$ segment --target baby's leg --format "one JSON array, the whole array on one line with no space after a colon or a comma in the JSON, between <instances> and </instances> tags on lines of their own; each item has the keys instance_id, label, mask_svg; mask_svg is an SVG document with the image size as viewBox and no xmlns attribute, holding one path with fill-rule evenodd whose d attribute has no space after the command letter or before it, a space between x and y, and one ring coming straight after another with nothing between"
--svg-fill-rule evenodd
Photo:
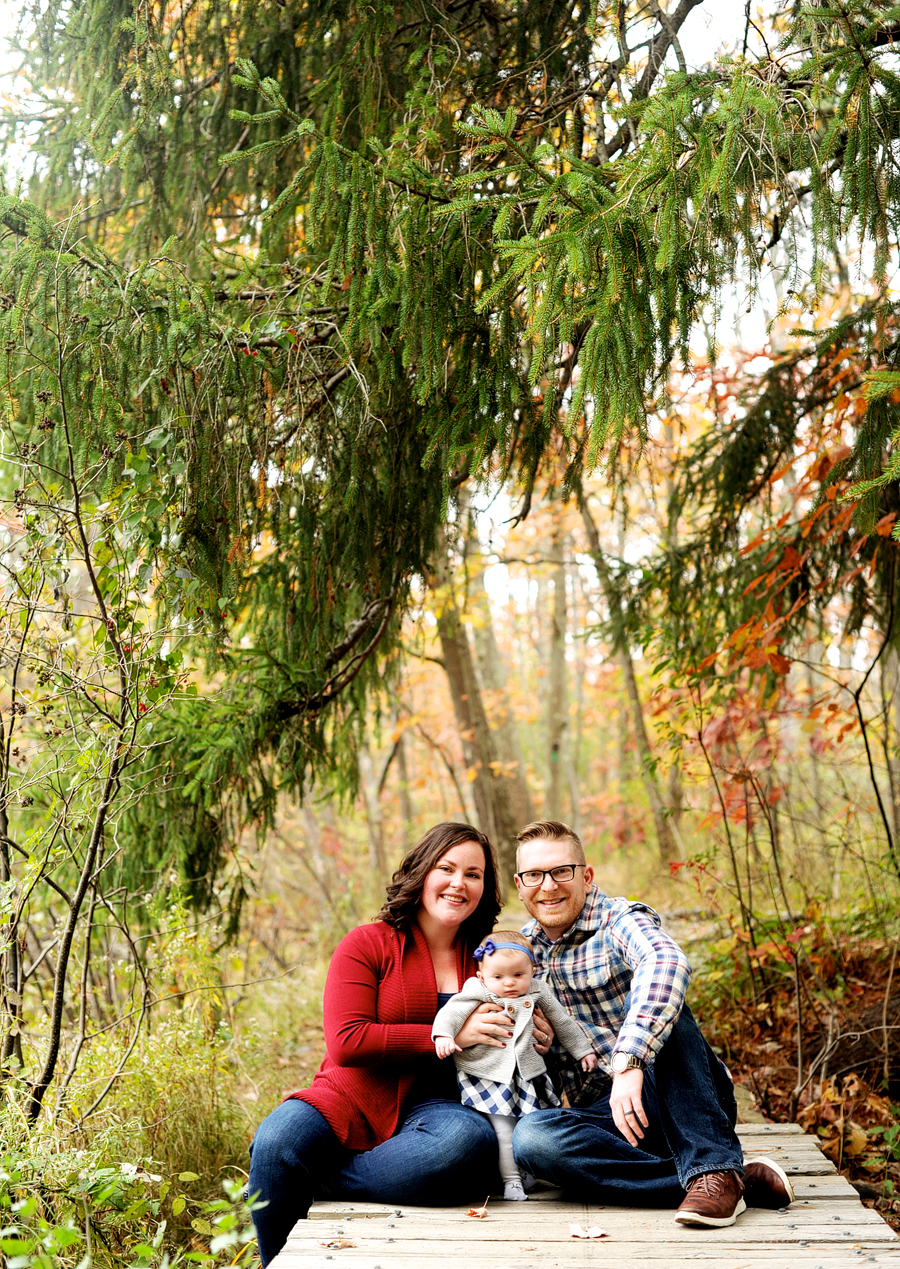
<instances>
[{"instance_id":1,"label":"baby's leg","mask_svg":"<svg viewBox=\"0 0 900 1269\"><path fill-rule=\"evenodd\" d=\"M497 1137L499 1152L499 1169L504 1185L504 1199L512 1201L526 1201L526 1196L522 1184L522 1179L514 1159L512 1140L516 1119L513 1115L491 1114L489 1117Z\"/></svg>"}]
</instances>

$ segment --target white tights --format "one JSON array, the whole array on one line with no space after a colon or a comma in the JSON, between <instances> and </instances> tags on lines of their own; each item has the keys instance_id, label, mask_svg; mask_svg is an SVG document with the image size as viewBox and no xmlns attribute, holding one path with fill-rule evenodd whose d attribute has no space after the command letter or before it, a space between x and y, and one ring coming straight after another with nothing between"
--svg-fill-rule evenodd
<instances>
[{"instance_id":1,"label":"white tights","mask_svg":"<svg viewBox=\"0 0 900 1269\"><path fill-rule=\"evenodd\" d=\"M489 1118L498 1140L499 1168L501 1177L505 1185L511 1183L521 1184L521 1175L516 1165L513 1152L512 1138L517 1118L511 1115L495 1114L489 1114Z\"/></svg>"}]
</instances>

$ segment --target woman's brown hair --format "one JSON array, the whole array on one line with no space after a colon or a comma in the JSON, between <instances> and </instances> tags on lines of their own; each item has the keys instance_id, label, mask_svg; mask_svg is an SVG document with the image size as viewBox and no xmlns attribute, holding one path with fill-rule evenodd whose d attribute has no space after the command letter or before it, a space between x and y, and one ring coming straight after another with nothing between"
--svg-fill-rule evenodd
<instances>
[{"instance_id":1,"label":"woman's brown hair","mask_svg":"<svg viewBox=\"0 0 900 1269\"><path fill-rule=\"evenodd\" d=\"M404 857L387 888L387 898L377 918L399 930L407 930L420 903L426 877L444 855L455 846L470 842L480 845L485 855L484 889L482 897L474 913L460 925L460 934L473 943L482 931L492 929L501 906L494 855L489 838L471 825L446 822L432 827Z\"/></svg>"}]
</instances>

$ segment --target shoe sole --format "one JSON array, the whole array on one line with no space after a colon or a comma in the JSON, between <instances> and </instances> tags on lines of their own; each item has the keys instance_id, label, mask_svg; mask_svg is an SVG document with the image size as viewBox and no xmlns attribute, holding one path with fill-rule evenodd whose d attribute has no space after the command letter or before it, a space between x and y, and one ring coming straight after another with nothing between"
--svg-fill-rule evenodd
<instances>
[{"instance_id":1,"label":"shoe sole","mask_svg":"<svg viewBox=\"0 0 900 1269\"><path fill-rule=\"evenodd\" d=\"M769 1159L752 1158L744 1160L745 1165L752 1162L763 1163L778 1175L785 1187L788 1196L787 1203L792 1203L795 1199L795 1192L792 1184L787 1174L781 1166L776 1161Z\"/></svg>"},{"instance_id":2,"label":"shoe sole","mask_svg":"<svg viewBox=\"0 0 900 1269\"><path fill-rule=\"evenodd\" d=\"M675 1222L682 1225L721 1228L734 1224L738 1216L746 1210L746 1203L742 1197L738 1202L732 1214L727 1217L714 1217L701 1214L688 1212L679 1212L675 1217Z\"/></svg>"}]
</instances>

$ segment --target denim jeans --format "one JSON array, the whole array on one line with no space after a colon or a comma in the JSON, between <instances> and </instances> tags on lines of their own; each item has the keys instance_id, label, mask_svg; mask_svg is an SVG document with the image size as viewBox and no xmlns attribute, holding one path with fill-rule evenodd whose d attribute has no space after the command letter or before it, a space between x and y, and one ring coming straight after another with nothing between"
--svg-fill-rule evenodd
<instances>
[{"instance_id":1,"label":"denim jeans","mask_svg":"<svg viewBox=\"0 0 900 1269\"><path fill-rule=\"evenodd\" d=\"M519 1168L567 1189L571 1194L597 1202L678 1206L690 1180L701 1173L732 1170L743 1173L742 1149L734 1131L737 1110L731 1079L703 1037L687 1005L652 1065L645 1073L641 1098L650 1125L638 1147L632 1147L615 1127L609 1104L610 1087L590 1106L539 1111L522 1117L516 1127L512 1143Z\"/></svg>"},{"instance_id":2,"label":"denim jeans","mask_svg":"<svg viewBox=\"0 0 900 1269\"><path fill-rule=\"evenodd\" d=\"M454 1204L487 1194L496 1183L497 1141L488 1117L454 1102L436 1100L413 1106L390 1139L370 1151L352 1151L342 1146L320 1112L307 1103L294 1099L283 1102L259 1126L252 1142L249 1190L262 1205L253 1215L263 1267L282 1249L295 1223L305 1217L314 1198L345 1198L389 1203Z\"/></svg>"}]
</instances>

